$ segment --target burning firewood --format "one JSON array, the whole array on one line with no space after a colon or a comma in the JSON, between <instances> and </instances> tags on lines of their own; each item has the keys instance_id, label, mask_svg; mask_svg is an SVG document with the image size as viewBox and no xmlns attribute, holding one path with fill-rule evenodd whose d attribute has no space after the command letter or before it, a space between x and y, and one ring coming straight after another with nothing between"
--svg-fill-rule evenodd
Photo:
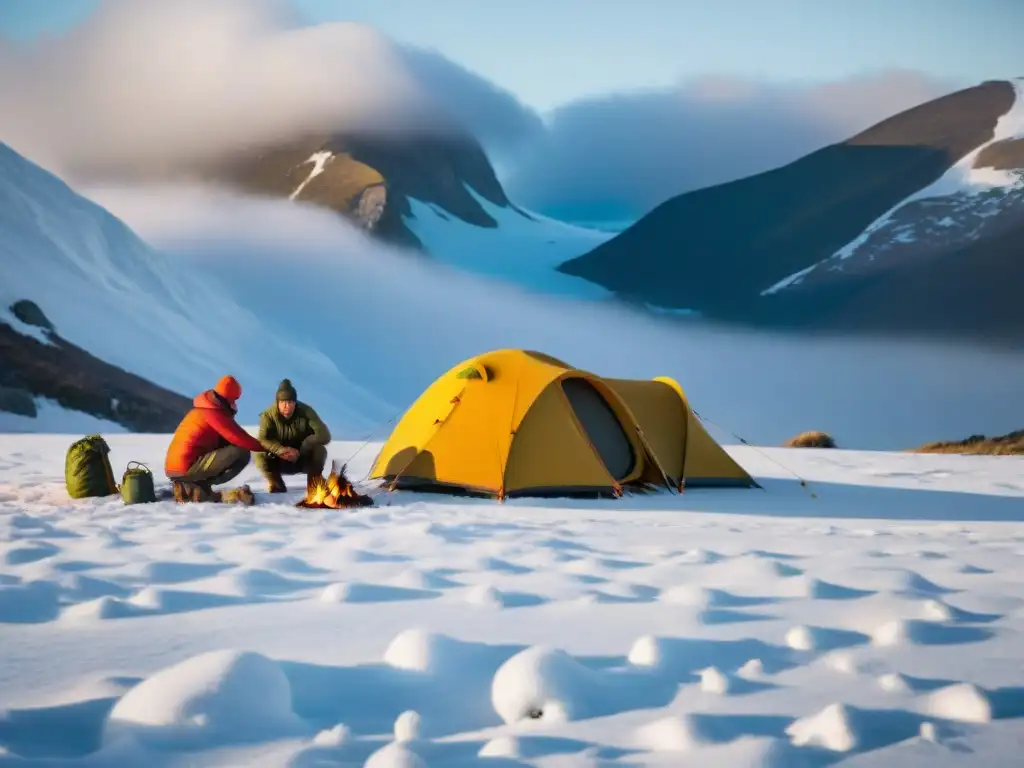
<instances>
[{"instance_id":1,"label":"burning firewood","mask_svg":"<svg viewBox=\"0 0 1024 768\"><path fill-rule=\"evenodd\" d=\"M331 509L366 506L372 506L374 501L368 496L359 494L345 475L346 466L337 467L336 462L332 462L331 471L327 478L320 476L309 476L307 483L306 497L295 505L302 508L327 508Z\"/></svg>"}]
</instances>

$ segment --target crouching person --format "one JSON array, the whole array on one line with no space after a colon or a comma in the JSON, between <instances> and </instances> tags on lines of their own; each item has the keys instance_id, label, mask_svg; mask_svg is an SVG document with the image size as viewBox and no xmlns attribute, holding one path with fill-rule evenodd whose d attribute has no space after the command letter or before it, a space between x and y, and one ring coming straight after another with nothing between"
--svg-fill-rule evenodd
<instances>
[{"instance_id":1,"label":"crouching person","mask_svg":"<svg viewBox=\"0 0 1024 768\"><path fill-rule=\"evenodd\" d=\"M327 457L327 446L331 440L331 435L326 425L311 406L297 400L296 390L288 379L283 379L276 392L275 404L262 413L260 419L259 439L266 452L256 456L256 463L266 479L270 493L284 493L287 489L282 475L307 474L307 483L310 476L322 476Z\"/></svg>"},{"instance_id":2,"label":"crouching person","mask_svg":"<svg viewBox=\"0 0 1024 768\"><path fill-rule=\"evenodd\" d=\"M234 418L237 411L236 401L242 396L241 385L230 375L219 380L215 387L195 397L192 410L184 417L174 434L165 459L165 473L172 482L175 501L180 502L218 502L252 504L254 500L252 492L247 485L223 491L214 491L212 486L223 484L237 477L250 461L250 452L263 452L263 445L240 426Z\"/></svg>"}]
</instances>

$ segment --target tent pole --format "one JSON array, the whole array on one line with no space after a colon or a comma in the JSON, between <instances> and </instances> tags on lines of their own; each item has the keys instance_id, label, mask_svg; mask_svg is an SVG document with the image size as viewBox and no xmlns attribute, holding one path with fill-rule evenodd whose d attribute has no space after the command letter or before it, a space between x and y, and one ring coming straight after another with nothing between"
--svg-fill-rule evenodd
<instances>
[{"instance_id":1,"label":"tent pole","mask_svg":"<svg viewBox=\"0 0 1024 768\"><path fill-rule=\"evenodd\" d=\"M636 429L644 449L660 473L667 488L673 493L677 492L676 488L672 483L668 475L658 460L645 436L641 427L637 423Z\"/></svg>"}]
</instances>

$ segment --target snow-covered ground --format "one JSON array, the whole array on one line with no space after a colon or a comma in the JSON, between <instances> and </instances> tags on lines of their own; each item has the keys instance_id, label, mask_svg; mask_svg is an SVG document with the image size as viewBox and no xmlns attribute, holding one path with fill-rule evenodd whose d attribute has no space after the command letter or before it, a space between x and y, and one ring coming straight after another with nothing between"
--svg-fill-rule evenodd
<instances>
[{"instance_id":1,"label":"snow-covered ground","mask_svg":"<svg viewBox=\"0 0 1024 768\"><path fill-rule=\"evenodd\" d=\"M517 500L506 504L441 496L377 495L378 507L351 512L316 512L267 502L253 508L161 504L127 508L117 500L68 501L62 485L63 452L73 436L1 436L0 441L0 712L0 766L688 766L878 766L1015 765L1024 727L1024 460L1011 457L967 457L728 447L765 490L700 490L608 501ZM117 474L130 459L160 467L166 437L110 435ZM350 464L356 478L366 473L377 445L369 445ZM331 458L347 459L358 445L334 443ZM808 479L805 489L778 462Z\"/></svg>"}]
</instances>

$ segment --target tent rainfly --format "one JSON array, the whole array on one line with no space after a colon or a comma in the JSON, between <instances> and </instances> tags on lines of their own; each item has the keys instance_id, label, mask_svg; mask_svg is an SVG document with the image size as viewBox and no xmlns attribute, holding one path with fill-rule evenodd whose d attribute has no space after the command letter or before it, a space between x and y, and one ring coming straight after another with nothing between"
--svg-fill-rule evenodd
<instances>
[{"instance_id":1,"label":"tent rainfly","mask_svg":"<svg viewBox=\"0 0 1024 768\"><path fill-rule=\"evenodd\" d=\"M650 380L605 379L538 352L511 349L488 352L458 364L431 384L403 415L376 458L369 477L386 481L389 487L483 494L499 498L544 495L609 494L618 496L626 486L667 485L679 490L685 487L758 487L748 473L706 432L693 413L679 384L667 377Z\"/></svg>"}]
</instances>

